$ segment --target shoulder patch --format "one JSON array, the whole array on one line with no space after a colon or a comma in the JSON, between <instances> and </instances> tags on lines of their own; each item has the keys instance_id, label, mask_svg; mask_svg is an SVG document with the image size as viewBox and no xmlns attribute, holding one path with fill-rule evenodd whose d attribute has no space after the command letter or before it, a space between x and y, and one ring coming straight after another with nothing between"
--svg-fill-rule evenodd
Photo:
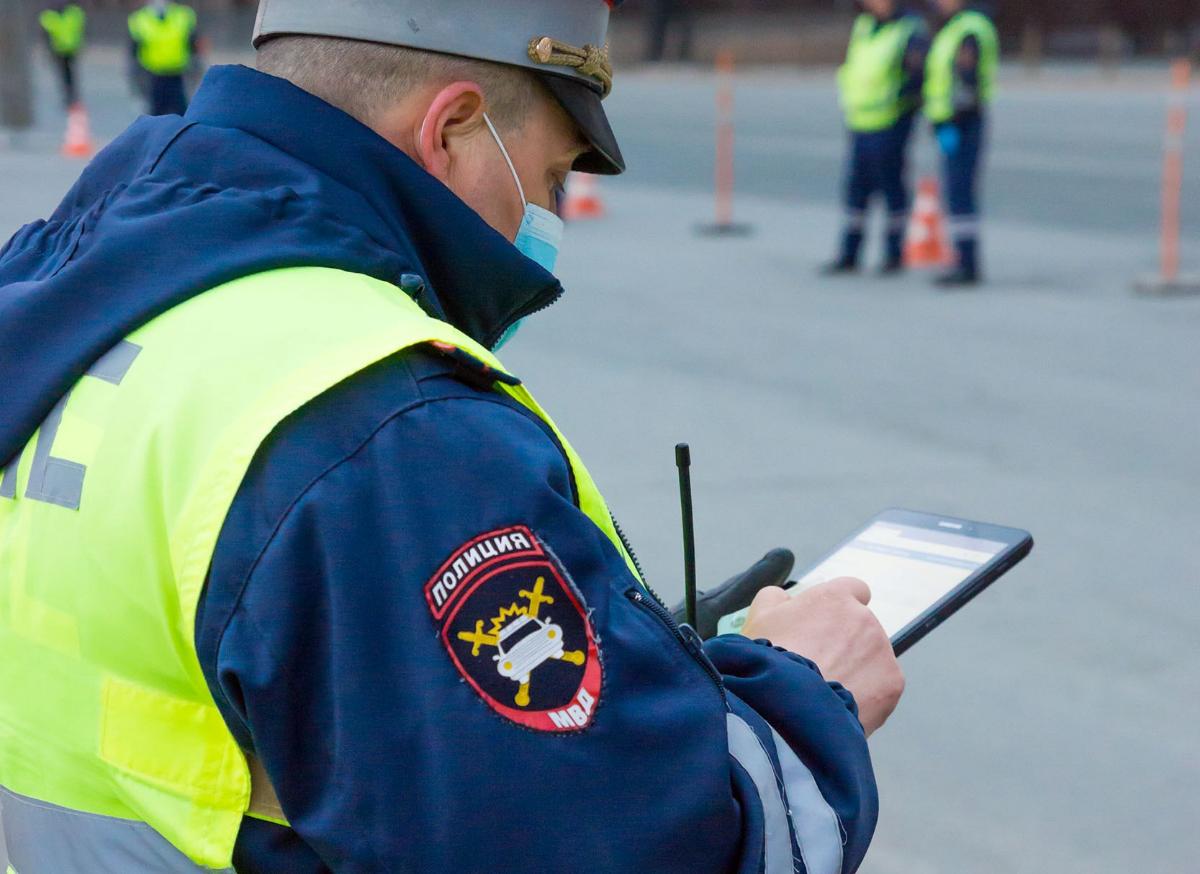
<instances>
[{"instance_id":1,"label":"shoulder patch","mask_svg":"<svg viewBox=\"0 0 1200 874\"><path fill-rule=\"evenodd\" d=\"M539 541L528 527L517 525L479 535L457 549L424 586L425 599L449 655L459 673L496 713L528 729L559 733L579 731L592 723L600 699L602 668L598 646L585 603L553 555Z\"/></svg>"}]
</instances>

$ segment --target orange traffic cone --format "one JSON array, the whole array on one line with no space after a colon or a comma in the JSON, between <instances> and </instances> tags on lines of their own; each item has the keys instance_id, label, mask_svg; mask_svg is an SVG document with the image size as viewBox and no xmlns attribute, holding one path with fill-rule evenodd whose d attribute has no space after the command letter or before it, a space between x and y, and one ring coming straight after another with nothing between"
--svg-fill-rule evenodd
<instances>
[{"instance_id":1,"label":"orange traffic cone","mask_svg":"<svg viewBox=\"0 0 1200 874\"><path fill-rule=\"evenodd\" d=\"M924 267L947 266L953 263L953 256L948 244L945 223L941 207L939 187L935 177L926 177L920 180L907 236L905 251L905 264L910 267Z\"/></svg>"},{"instance_id":2,"label":"orange traffic cone","mask_svg":"<svg viewBox=\"0 0 1200 874\"><path fill-rule=\"evenodd\" d=\"M567 181L566 194L562 209L562 217L568 221L599 218L603 217L606 211L600 195L595 175L576 172L570 174Z\"/></svg>"},{"instance_id":3,"label":"orange traffic cone","mask_svg":"<svg viewBox=\"0 0 1200 874\"><path fill-rule=\"evenodd\" d=\"M61 151L64 156L83 158L90 157L94 152L94 147L91 136L88 114L82 103L75 103L68 108L66 134Z\"/></svg>"}]
</instances>

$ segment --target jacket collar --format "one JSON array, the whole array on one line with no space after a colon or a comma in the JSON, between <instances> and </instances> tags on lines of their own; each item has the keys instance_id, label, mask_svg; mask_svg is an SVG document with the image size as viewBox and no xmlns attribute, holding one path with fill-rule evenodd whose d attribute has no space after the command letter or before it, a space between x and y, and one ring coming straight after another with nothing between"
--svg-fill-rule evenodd
<instances>
[{"instance_id":1,"label":"jacket collar","mask_svg":"<svg viewBox=\"0 0 1200 874\"><path fill-rule=\"evenodd\" d=\"M264 141L332 181L334 189L342 189L334 207L341 222L358 227L384 247L419 263L412 265L425 279L425 291L416 297L431 315L444 319L490 349L515 321L553 303L564 291L555 277L516 250L512 243L489 226L470 207L398 149L351 116L282 79L241 66L219 66L210 70L187 111L187 122L239 130Z\"/></svg>"}]
</instances>

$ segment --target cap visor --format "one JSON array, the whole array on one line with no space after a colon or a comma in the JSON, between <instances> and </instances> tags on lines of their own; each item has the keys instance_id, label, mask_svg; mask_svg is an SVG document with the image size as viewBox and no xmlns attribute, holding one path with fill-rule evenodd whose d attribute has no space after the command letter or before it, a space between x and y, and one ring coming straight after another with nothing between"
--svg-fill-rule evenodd
<instances>
[{"instance_id":1,"label":"cap visor","mask_svg":"<svg viewBox=\"0 0 1200 874\"><path fill-rule=\"evenodd\" d=\"M552 74L540 74L538 77L580 129L593 148L578 158L573 168L578 171L601 175L617 175L625 172L625 163L613 131L603 108L600 95L584 83Z\"/></svg>"}]
</instances>

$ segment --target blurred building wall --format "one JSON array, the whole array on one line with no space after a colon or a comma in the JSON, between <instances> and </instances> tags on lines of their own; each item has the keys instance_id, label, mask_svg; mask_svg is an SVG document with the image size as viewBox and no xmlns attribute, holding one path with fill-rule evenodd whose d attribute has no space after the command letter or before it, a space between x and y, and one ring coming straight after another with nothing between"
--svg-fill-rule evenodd
<instances>
[{"instance_id":1,"label":"blurred building wall","mask_svg":"<svg viewBox=\"0 0 1200 874\"><path fill-rule=\"evenodd\" d=\"M656 14L669 16L663 53L665 59L709 63L720 48L731 47L742 62L824 64L841 60L850 21L859 6L854 0L627 0L613 19L613 46L618 61L628 63L654 54ZM1126 57L1174 54L1200 46L1200 0L994 0L980 4L995 15L1007 52L1040 52L1052 57ZM202 30L220 50L246 49L258 0L190 0L200 15ZM124 15L140 4L137 0L76 0L93 12L92 41L103 44L124 42ZM908 0L908 5L923 12L931 9L931 0ZM30 0L31 6L48 5Z\"/></svg>"},{"instance_id":2,"label":"blurred building wall","mask_svg":"<svg viewBox=\"0 0 1200 874\"><path fill-rule=\"evenodd\" d=\"M1174 54L1200 46L1200 0L986 0L977 4L995 16L1007 51L1027 50L1029 40L1050 56L1149 55ZM737 40L739 33L758 34L760 22L774 25L761 30L775 34L776 39L789 35L801 60L822 61L829 52L815 44L825 39L824 32L835 24L843 29L839 39L844 42L846 23L859 7L855 0L674 0L676 9L687 8L695 21L693 26L699 33L719 28L727 39ZM618 17L622 21L647 16L661 0L627 0ZM909 6L919 11L932 11L931 0L907 0ZM703 47L698 39L696 49L703 56Z\"/></svg>"}]
</instances>

